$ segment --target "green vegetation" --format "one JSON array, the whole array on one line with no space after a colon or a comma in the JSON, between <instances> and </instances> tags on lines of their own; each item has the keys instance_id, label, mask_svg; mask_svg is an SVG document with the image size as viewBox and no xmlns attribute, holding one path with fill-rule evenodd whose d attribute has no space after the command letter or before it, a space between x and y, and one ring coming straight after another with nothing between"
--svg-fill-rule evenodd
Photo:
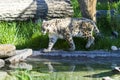
<instances>
[{"instance_id":1,"label":"green vegetation","mask_svg":"<svg viewBox=\"0 0 120 80\"><path fill-rule=\"evenodd\" d=\"M116 2L112 2L112 3L105 1L107 2L102 3L98 2L97 5L97 10L113 10L113 9L117 11L117 14L120 14L120 1Z\"/></svg>"},{"instance_id":2,"label":"green vegetation","mask_svg":"<svg viewBox=\"0 0 120 80\"><path fill-rule=\"evenodd\" d=\"M27 21L23 22L17 21L7 22L1 21L0 24L0 43L3 44L9 43L12 44L16 45L17 49L26 48L39 49L47 47L48 42L48 38L46 34L46 36L43 36L40 30L40 25L41 27L42 22L40 22L37 24L36 24L32 21ZM118 17L118 20L111 19L110 14L108 11L108 15L102 17L97 20L97 25L99 28L102 34L103 35L106 37L102 38L97 38L94 45L89 49L87 50L102 49L108 49L112 46L110 45L115 45L119 47L120 45L120 37L113 40L110 39L111 33L111 32L115 30L115 31L120 32L120 21ZM117 14L119 13L120 1L119 2L109 3L98 3L97 5L97 9L106 9L108 10L113 9L117 10ZM80 38L76 38L74 39L76 46L76 50L86 50L85 47L84 47L87 40L85 40ZM79 6L77 0L71 0L74 10L74 17L81 17L81 12L80 14ZM63 40L60 40L55 44L54 48L57 49L68 49L69 46L68 46L67 42Z\"/></svg>"},{"instance_id":3,"label":"green vegetation","mask_svg":"<svg viewBox=\"0 0 120 80\"><path fill-rule=\"evenodd\" d=\"M78 0L71 0L74 11L74 17L81 17L81 13L79 9L80 9L80 7L77 1Z\"/></svg>"},{"instance_id":4,"label":"green vegetation","mask_svg":"<svg viewBox=\"0 0 120 80\"><path fill-rule=\"evenodd\" d=\"M34 49L41 48L41 45L43 45L43 47L46 47L42 44L46 44L47 42L45 41L45 43L40 43L45 40L41 39L43 38L43 37L40 31L40 27L41 23L37 24L33 23L35 22L29 21L23 22L17 21L19 22L12 21L14 22L0 22L0 43L3 44L8 43L13 44L17 46L17 48L32 48Z\"/></svg>"}]
</instances>

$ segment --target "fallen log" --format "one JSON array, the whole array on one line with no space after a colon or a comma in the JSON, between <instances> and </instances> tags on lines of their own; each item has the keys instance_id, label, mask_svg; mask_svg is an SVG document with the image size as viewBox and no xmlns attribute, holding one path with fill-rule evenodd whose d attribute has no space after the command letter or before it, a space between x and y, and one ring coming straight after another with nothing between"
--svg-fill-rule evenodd
<instances>
[{"instance_id":1,"label":"fallen log","mask_svg":"<svg viewBox=\"0 0 120 80\"><path fill-rule=\"evenodd\" d=\"M22 50L16 50L16 55L13 56L6 59L5 60L6 63L11 63L12 64L22 61L24 61L28 56L32 55L32 49L26 49Z\"/></svg>"},{"instance_id":2,"label":"fallen log","mask_svg":"<svg viewBox=\"0 0 120 80\"><path fill-rule=\"evenodd\" d=\"M41 18L56 18L65 17L69 17L73 15L73 9L71 5L70 0L0 0L0 20L26 20L32 18L38 19Z\"/></svg>"}]
</instances>

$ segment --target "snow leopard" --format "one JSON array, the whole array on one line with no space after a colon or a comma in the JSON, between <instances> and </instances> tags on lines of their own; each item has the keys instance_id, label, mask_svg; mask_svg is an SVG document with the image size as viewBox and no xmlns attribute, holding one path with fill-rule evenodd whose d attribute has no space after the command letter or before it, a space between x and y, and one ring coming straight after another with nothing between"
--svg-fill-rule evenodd
<instances>
[{"instance_id":1,"label":"snow leopard","mask_svg":"<svg viewBox=\"0 0 120 80\"><path fill-rule=\"evenodd\" d=\"M93 35L93 32L97 34L101 33L100 32L94 21L91 20L86 18L62 18L58 19L60 18L54 18L56 19L52 19L47 21L43 21L41 28L42 33L45 34L47 33L49 38L49 41L48 48L43 50L43 52L50 52L54 45L58 39L64 39L68 42L70 47L69 50L71 51L75 50L75 45L73 39L73 37L77 37L86 38L88 40L86 46L84 47L88 48L92 45L90 44L93 44L95 39Z\"/></svg>"}]
</instances>

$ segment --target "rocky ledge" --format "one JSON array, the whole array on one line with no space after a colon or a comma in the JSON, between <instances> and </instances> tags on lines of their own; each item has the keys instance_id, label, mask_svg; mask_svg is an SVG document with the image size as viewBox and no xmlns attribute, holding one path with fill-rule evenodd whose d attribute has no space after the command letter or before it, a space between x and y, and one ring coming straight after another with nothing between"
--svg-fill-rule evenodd
<instances>
[{"instance_id":1,"label":"rocky ledge","mask_svg":"<svg viewBox=\"0 0 120 80\"><path fill-rule=\"evenodd\" d=\"M59 56L64 58L65 57L86 57L90 58L101 57L113 57L120 58L120 51L119 50L113 51L106 51L102 50L88 51L70 51L56 50L46 53L43 53L42 50L38 50L40 51L33 51L33 55L31 56L44 56L55 57Z\"/></svg>"}]
</instances>

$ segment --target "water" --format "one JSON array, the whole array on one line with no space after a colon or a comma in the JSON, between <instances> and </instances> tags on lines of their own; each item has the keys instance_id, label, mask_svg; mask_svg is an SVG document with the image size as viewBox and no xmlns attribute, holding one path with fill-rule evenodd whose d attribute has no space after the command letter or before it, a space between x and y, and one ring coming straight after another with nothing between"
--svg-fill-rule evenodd
<instances>
[{"instance_id":1,"label":"water","mask_svg":"<svg viewBox=\"0 0 120 80\"><path fill-rule=\"evenodd\" d=\"M108 61L104 61L104 59L98 60L99 61L92 60L80 61L82 60L61 59L62 60L58 59L39 59L33 58L32 60L28 59L28 63L33 65L33 69L31 70L46 74L48 74L47 77L43 78L46 80L100 80L104 77L108 76L112 78L112 79L119 80L120 80L120 74L112 71L114 67L119 66L120 66L120 62L119 59L115 58L117 59L112 60L112 62ZM37 79L41 79L39 76Z\"/></svg>"},{"instance_id":2,"label":"water","mask_svg":"<svg viewBox=\"0 0 120 80\"><path fill-rule=\"evenodd\" d=\"M111 60L113 61L106 59L108 60L100 59L95 60L89 59L84 60L76 59L78 60L74 59L73 60L69 59L46 59L34 57L35 58L28 58L26 62L22 62L20 63L7 65L7 68L2 68L3 71L6 70L4 71L8 70L12 72L15 72L16 70L21 71L29 71L26 73L30 75L30 79L24 79L27 80L102 80L102 78L108 76L113 79L116 80L120 80L120 74L112 71L112 69L116 66L120 66L120 62L118 58Z\"/></svg>"}]
</instances>

